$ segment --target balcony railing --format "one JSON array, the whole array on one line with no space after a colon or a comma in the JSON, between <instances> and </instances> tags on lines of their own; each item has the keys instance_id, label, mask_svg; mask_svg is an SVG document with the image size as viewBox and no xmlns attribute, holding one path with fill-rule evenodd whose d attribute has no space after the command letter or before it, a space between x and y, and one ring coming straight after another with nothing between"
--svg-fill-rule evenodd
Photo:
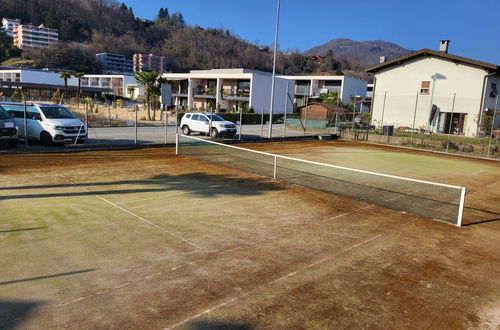
<instances>
[{"instance_id":1,"label":"balcony railing","mask_svg":"<svg viewBox=\"0 0 500 330\"><path fill-rule=\"evenodd\" d=\"M195 88L193 88L193 93L194 97L214 98L216 97L216 89L214 88L208 88L208 89L203 86L199 86Z\"/></svg>"},{"instance_id":2,"label":"balcony railing","mask_svg":"<svg viewBox=\"0 0 500 330\"><path fill-rule=\"evenodd\" d=\"M316 88L314 91L314 95L317 96L318 96L323 93L329 93L334 92L340 94L341 90L341 87L324 87L320 88Z\"/></svg>"},{"instance_id":3,"label":"balcony railing","mask_svg":"<svg viewBox=\"0 0 500 330\"><path fill-rule=\"evenodd\" d=\"M250 96L250 89L222 89L222 97L225 99L234 99L247 100Z\"/></svg>"},{"instance_id":4,"label":"balcony railing","mask_svg":"<svg viewBox=\"0 0 500 330\"><path fill-rule=\"evenodd\" d=\"M302 95L308 95L310 90L310 86L296 86L295 89L295 94Z\"/></svg>"},{"instance_id":5,"label":"balcony railing","mask_svg":"<svg viewBox=\"0 0 500 330\"><path fill-rule=\"evenodd\" d=\"M174 90L172 92L173 95L187 95L188 93L188 89L186 88L174 88Z\"/></svg>"}]
</instances>

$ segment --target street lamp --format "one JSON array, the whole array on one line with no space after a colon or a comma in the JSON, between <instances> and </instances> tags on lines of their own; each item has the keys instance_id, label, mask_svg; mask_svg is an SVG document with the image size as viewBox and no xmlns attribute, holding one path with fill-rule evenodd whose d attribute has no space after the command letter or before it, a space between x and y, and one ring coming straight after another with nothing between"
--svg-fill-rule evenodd
<instances>
[{"instance_id":1,"label":"street lamp","mask_svg":"<svg viewBox=\"0 0 500 330\"><path fill-rule=\"evenodd\" d=\"M269 139L273 138L272 137L272 120L274 104L275 85L276 65L277 54L278 36L279 27L280 5L280 0L277 0L277 8L276 21L275 40L274 44L273 67L272 77L271 98L270 110L269 131Z\"/></svg>"}]
</instances>

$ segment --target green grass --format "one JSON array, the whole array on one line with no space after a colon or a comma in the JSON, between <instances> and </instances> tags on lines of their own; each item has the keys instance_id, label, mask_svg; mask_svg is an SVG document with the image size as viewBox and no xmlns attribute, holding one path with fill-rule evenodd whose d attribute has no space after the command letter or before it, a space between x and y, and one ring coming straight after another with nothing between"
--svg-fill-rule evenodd
<instances>
[{"instance_id":1,"label":"green grass","mask_svg":"<svg viewBox=\"0 0 500 330\"><path fill-rule=\"evenodd\" d=\"M34 62L31 60L24 59L20 57L14 57L1 62L1 65L5 66L24 65L30 65Z\"/></svg>"}]
</instances>

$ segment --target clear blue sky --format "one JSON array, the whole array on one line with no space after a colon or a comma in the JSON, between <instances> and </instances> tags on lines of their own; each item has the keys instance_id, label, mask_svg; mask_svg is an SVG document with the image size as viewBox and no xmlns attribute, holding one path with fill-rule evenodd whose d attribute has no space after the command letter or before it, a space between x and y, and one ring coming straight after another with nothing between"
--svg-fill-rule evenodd
<instances>
[{"instance_id":1,"label":"clear blue sky","mask_svg":"<svg viewBox=\"0 0 500 330\"><path fill-rule=\"evenodd\" d=\"M281 12L279 45L282 50L297 49L303 51L336 38L347 38L358 41L375 40L386 40L412 50L424 48L438 49L439 39L451 39L450 53L500 65L500 24L497 16L500 11L500 0L478 0L474 1L456 0L422 0L418 1L400 0L356 1L312 0L281 0ZM167 7L171 13L180 11L189 25L195 25L228 29L233 33L248 41L264 45L271 45L274 40L274 29L277 0L203 0L124 0L125 4L132 7L136 16L152 19L156 16L160 7Z\"/></svg>"}]
</instances>

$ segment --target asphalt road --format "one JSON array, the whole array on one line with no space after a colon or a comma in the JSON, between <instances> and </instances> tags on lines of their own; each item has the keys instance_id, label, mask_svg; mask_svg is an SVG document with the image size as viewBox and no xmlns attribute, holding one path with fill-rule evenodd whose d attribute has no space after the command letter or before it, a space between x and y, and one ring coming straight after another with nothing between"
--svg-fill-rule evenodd
<instances>
[{"instance_id":1,"label":"asphalt road","mask_svg":"<svg viewBox=\"0 0 500 330\"><path fill-rule=\"evenodd\" d=\"M90 148L102 146L110 146L115 147L135 145L136 132L135 127L102 127L100 128L89 128L89 132L88 141L83 145L56 145L48 147L43 146L35 142L30 142L27 147L21 140L15 149L0 148L0 154L42 152L63 151L73 149L83 149L87 146ZM165 141L165 126L160 127L137 127L137 145L164 144L175 144L176 126L169 126L167 132L167 138ZM269 125L243 125L241 140L257 140L261 138L261 131L263 138L268 138L269 129ZM279 138L283 137L284 124L275 124L273 127L273 138ZM302 130L287 127L286 132L286 137L296 137L305 135ZM310 131L306 135L316 135L319 133ZM238 127L238 134L233 138L237 140L240 139ZM193 136L204 136L201 134L197 133L193 133Z\"/></svg>"},{"instance_id":2,"label":"asphalt road","mask_svg":"<svg viewBox=\"0 0 500 330\"><path fill-rule=\"evenodd\" d=\"M89 128L89 135L88 144L124 145L135 143L135 127L109 127L107 128ZM165 127L137 127L137 140L139 144L150 144L165 143ZM259 139L261 136L261 125L244 125L242 132L242 139ZM176 130L175 126L169 126L166 134L167 138L166 143L175 143L175 134ZM282 137L283 133L284 125L276 123L273 127L273 137ZM294 129L287 128L286 133L286 137L299 136L304 136L304 132ZM265 125L262 130L264 138L268 137L269 126ZM202 134L193 133L194 136L199 136ZM239 134L236 134L235 139L239 139Z\"/></svg>"}]
</instances>

